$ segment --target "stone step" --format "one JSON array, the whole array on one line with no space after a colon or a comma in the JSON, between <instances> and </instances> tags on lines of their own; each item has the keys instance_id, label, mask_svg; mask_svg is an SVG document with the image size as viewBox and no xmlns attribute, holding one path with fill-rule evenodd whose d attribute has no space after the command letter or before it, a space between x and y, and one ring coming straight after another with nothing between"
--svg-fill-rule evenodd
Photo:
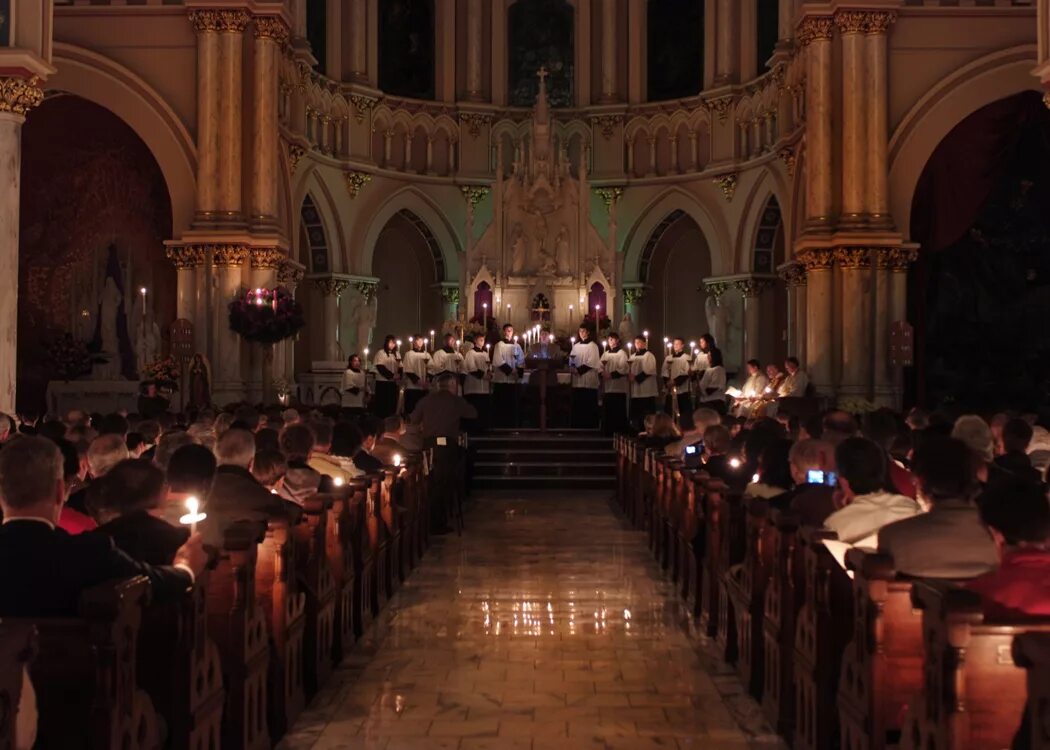
<instances>
[{"instance_id":1,"label":"stone step","mask_svg":"<svg viewBox=\"0 0 1050 750\"><path fill-rule=\"evenodd\" d=\"M476 489L526 491L546 489L579 490L613 490L616 483L615 475L607 476L575 476L555 477L545 476L537 477L525 476L521 477L515 476L475 476L472 486Z\"/></svg>"},{"instance_id":2,"label":"stone step","mask_svg":"<svg viewBox=\"0 0 1050 750\"><path fill-rule=\"evenodd\" d=\"M484 477L503 476L510 477L606 477L611 472L615 473L615 464L605 463L562 462L476 462L474 465L475 477Z\"/></svg>"},{"instance_id":3,"label":"stone step","mask_svg":"<svg viewBox=\"0 0 1050 750\"><path fill-rule=\"evenodd\" d=\"M553 463L578 461L584 463L602 463L616 465L616 452L611 450L540 449L536 448L520 449L509 448L505 449L495 448L478 448L475 461L489 463L508 462Z\"/></svg>"},{"instance_id":4,"label":"stone step","mask_svg":"<svg viewBox=\"0 0 1050 750\"><path fill-rule=\"evenodd\" d=\"M593 431L585 430L563 430L543 432L536 430L498 431L494 430L472 438L470 444L479 451L498 450L506 451L525 450L578 450L582 451L593 450L612 450L613 446L612 438Z\"/></svg>"}]
</instances>

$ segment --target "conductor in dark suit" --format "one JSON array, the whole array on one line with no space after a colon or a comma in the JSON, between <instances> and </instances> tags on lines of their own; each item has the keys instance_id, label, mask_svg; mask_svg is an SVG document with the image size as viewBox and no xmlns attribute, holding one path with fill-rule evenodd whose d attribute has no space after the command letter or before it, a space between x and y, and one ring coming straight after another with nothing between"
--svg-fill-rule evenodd
<instances>
[{"instance_id":1,"label":"conductor in dark suit","mask_svg":"<svg viewBox=\"0 0 1050 750\"><path fill-rule=\"evenodd\" d=\"M169 599L185 591L205 567L206 557L199 535L195 535L175 552L173 566L153 566L135 561L116 548L111 537L94 532L71 536L55 527L65 498L62 455L57 446L45 438L27 436L11 441L0 454L0 508L4 514L0 530L0 604L0 617L59 617L76 615L82 591L103 582L143 575L150 580L154 601Z\"/></svg>"}]
</instances>

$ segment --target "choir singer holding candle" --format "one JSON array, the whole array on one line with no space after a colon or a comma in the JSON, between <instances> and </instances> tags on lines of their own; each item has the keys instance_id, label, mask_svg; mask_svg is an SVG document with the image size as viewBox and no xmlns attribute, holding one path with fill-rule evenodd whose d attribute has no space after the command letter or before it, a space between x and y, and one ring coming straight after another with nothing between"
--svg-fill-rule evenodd
<instances>
[{"instance_id":1,"label":"choir singer holding candle","mask_svg":"<svg viewBox=\"0 0 1050 750\"><path fill-rule=\"evenodd\" d=\"M600 348L588 326L581 325L578 332L580 338L573 344L570 354L570 368L572 375L571 424L572 428L594 428L598 426L598 390L600 382L599 374L602 366Z\"/></svg>"},{"instance_id":2,"label":"choir singer holding candle","mask_svg":"<svg viewBox=\"0 0 1050 750\"><path fill-rule=\"evenodd\" d=\"M627 400L630 365L628 354L622 347L619 333L610 332L607 339L607 348L601 359L604 384L603 407L604 432L611 435L623 432L627 429Z\"/></svg>"}]
</instances>

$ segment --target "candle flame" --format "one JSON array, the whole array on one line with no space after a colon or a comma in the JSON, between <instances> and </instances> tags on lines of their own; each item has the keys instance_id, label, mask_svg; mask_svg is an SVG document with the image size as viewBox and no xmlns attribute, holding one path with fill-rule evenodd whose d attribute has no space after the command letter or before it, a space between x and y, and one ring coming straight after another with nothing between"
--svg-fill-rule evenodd
<instances>
[{"instance_id":1,"label":"candle flame","mask_svg":"<svg viewBox=\"0 0 1050 750\"><path fill-rule=\"evenodd\" d=\"M333 479L333 483L335 487L339 487L343 486L344 482L343 478L338 476Z\"/></svg>"},{"instance_id":2,"label":"candle flame","mask_svg":"<svg viewBox=\"0 0 1050 750\"><path fill-rule=\"evenodd\" d=\"M393 458L393 464L396 468L401 466L402 458L400 454L395 454Z\"/></svg>"}]
</instances>

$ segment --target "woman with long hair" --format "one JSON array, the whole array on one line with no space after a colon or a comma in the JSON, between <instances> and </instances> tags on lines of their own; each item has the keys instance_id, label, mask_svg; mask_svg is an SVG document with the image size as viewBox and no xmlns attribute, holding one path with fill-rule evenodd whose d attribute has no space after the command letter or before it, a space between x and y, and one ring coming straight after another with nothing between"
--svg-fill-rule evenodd
<instances>
[{"instance_id":1,"label":"woman with long hair","mask_svg":"<svg viewBox=\"0 0 1050 750\"><path fill-rule=\"evenodd\" d=\"M379 417L384 418L394 415L397 409L398 395L398 384L402 370L401 356L396 338L389 334L385 337L382 349L376 353L372 364L376 372L375 385L375 391L372 403L372 412Z\"/></svg>"}]
</instances>

